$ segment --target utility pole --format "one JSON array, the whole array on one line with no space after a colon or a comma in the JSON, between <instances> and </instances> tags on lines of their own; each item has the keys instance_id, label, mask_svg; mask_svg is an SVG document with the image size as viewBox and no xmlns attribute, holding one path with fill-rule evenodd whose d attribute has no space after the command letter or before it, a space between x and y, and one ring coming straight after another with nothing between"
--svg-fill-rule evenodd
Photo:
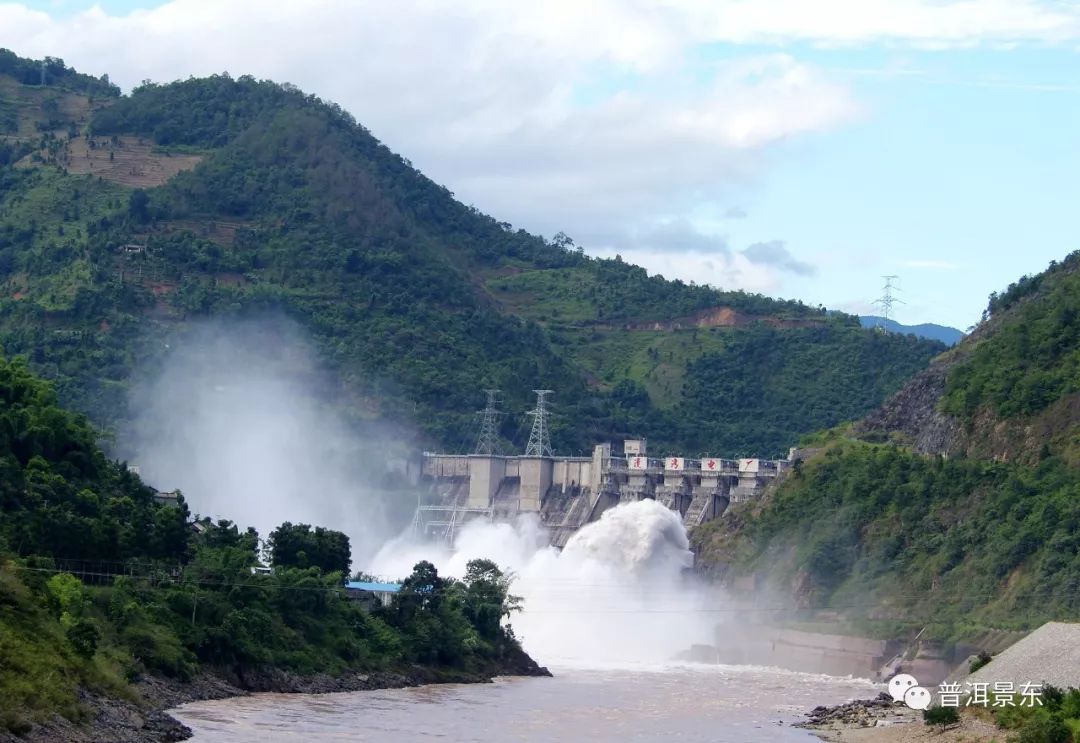
<instances>
[{"instance_id":1,"label":"utility pole","mask_svg":"<svg viewBox=\"0 0 1080 743\"><path fill-rule=\"evenodd\" d=\"M525 456L543 457L549 457L553 456L550 440L550 433L548 423L549 411L547 407L547 396L554 392L551 390L533 390L537 397L536 408L526 414L533 417L533 423L525 453Z\"/></svg>"},{"instance_id":2,"label":"utility pole","mask_svg":"<svg viewBox=\"0 0 1080 743\"><path fill-rule=\"evenodd\" d=\"M473 453L480 455L491 455L495 453L498 441L497 426L497 420L501 414L497 409L497 396L500 390L494 389L485 390L487 400L486 405L481 414L481 426L476 446Z\"/></svg>"},{"instance_id":3,"label":"utility pole","mask_svg":"<svg viewBox=\"0 0 1080 743\"><path fill-rule=\"evenodd\" d=\"M883 319L878 325L878 329L884 332L889 332L889 322L892 318L892 312L895 304L906 304L903 300L893 296L893 292L899 290L899 286L895 282L899 277L896 275L886 275L882 277L885 281L882 291L882 296L874 301L874 304L881 307Z\"/></svg>"}]
</instances>

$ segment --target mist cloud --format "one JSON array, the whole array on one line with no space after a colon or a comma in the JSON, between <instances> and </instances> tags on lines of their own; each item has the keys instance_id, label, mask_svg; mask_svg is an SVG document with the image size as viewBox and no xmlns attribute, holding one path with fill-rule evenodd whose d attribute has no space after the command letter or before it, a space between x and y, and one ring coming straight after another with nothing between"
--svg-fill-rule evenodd
<instances>
[{"instance_id":1,"label":"mist cloud","mask_svg":"<svg viewBox=\"0 0 1080 743\"><path fill-rule=\"evenodd\" d=\"M201 324L171 341L158 369L140 371L143 379L131 397L134 423L122 444L129 461L138 465L145 480L162 491L181 488L192 512L256 527L263 538L284 521L308 523L345 531L351 538L354 564L362 563L411 516L415 500L386 486L387 478L407 487L404 471L410 446L388 430L370 429L362 433L335 409L336 386L320 368L316 352L296 326L282 319Z\"/></svg>"}]
</instances>

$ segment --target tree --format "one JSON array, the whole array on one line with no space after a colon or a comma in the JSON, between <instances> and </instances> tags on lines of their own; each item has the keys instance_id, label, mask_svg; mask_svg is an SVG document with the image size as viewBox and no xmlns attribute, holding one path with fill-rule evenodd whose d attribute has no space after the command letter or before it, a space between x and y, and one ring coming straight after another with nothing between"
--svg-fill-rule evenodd
<instances>
[{"instance_id":1,"label":"tree","mask_svg":"<svg viewBox=\"0 0 1080 743\"><path fill-rule=\"evenodd\" d=\"M248 527L246 531L240 532L236 524L226 519L219 520L215 525L208 517L199 522L205 526L199 538L201 545L211 548L221 548L225 547L238 548L251 555L252 562L256 562L259 539L257 531L252 527Z\"/></svg>"},{"instance_id":2,"label":"tree","mask_svg":"<svg viewBox=\"0 0 1080 743\"><path fill-rule=\"evenodd\" d=\"M489 640L497 638L501 633L501 620L520 608L521 597L509 595L509 586L513 579L512 574L503 573L493 561L486 559L475 559L468 562L464 583L466 588L464 609L466 617L481 636Z\"/></svg>"},{"instance_id":3,"label":"tree","mask_svg":"<svg viewBox=\"0 0 1080 743\"><path fill-rule=\"evenodd\" d=\"M149 222L150 217L149 208L150 198L144 189L137 189L131 193L129 199L128 210L130 215L136 222L143 223Z\"/></svg>"},{"instance_id":4,"label":"tree","mask_svg":"<svg viewBox=\"0 0 1080 743\"><path fill-rule=\"evenodd\" d=\"M285 522L271 533L267 542L272 564L276 566L305 568L310 567L318 567L323 573L338 572L347 576L351 558L351 550L348 537L344 533L317 527L313 529L310 525Z\"/></svg>"},{"instance_id":5,"label":"tree","mask_svg":"<svg viewBox=\"0 0 1080 743\"><path fill-rule=\"evenodd\" d=\"M564 232L560 230L552 239L551 244L563 250L573 250L575 247L575 241Z\"/></svg>"},{"instance_id":6,"label":"tree","mask_svg":"<svg viewBox=\"0 0 1080 743\"><path fill-rule=\"evenodd\" d=\"M85 592L83 584L79 579L69 573L58 573L49 578L47 586L49 601L61 623L70 628L82 614L85 603Z\"/></svg>"},{"instance_id":7,"label":"tree","mask_svg":"<svg viewBox=\"0 0 1080 743\"><path fill-rule=\"evenodd\" d=\"M416 563L412 573L403 582L399 595L413 598L416 605L420 608L434 608L439 602L445 583L444 579L440 578L436 566L427 560Z\"/></svg>"},{"instance_id":8,"label":"tree","mask_svg":"<svg viewBox=\"0 0 1080 743\"><path fill-rule=\"evenodd\" d=\"M923 717L926 725L940 725L943 732L947 726L959 723L959 713L957 707L933 706L923 711Z\"/></svg>"}]
</instances>

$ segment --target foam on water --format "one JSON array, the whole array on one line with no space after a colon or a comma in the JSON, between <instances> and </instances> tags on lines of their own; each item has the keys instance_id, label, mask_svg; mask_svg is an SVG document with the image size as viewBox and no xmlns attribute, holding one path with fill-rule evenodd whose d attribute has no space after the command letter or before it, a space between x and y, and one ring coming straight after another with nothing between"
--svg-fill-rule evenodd
<instances>
[{"instance_id":1,"label":"foam on water","mask_svg":"<svg viewBox=\"0 0 1080 743\"><path fill-rule=\"evenodd\" d=\"M461 577L469 559L488 557L517 575L512 591L524 598L524 611L510 620L528 651L542 663L591 667L665 664L692 644L714 642L713 628L724 607L721 596L684 578L684 570L693 562L686 531L679 516L654 500L645 500L616 506L576 533L561 552L548 545L536 517L524 517L512 524L473 521L461 530L453 549L400 537L383 547L373 562L372 571L384 575L406 575L421 558L433 561L443 574Z\"/></svg>"}]
</instances>

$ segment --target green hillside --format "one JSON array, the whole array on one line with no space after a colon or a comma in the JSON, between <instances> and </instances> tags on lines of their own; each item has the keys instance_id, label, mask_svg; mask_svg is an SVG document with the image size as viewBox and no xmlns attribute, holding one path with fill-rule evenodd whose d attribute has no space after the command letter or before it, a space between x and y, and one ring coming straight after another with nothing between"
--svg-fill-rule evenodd
<instances>
[{"instance_id":1,"label":"green hillside","mask_svg":"<svg viewBox=\"0 0 1080 743\"><path fill-rule=\"evenodd\" d=\"M338 532L287 523L268 535L273 573L255 575L258 535L225 521L192 523L182 495L175 504L159 503L154 492L122 465L108 460L94 443L95 433L84 419L57 406L53 388L32 376L23 363L0 360L0 659L0 732L25 733L60 716L76 722L91 722L97 696L143 703L132 682L151 674L185 682L201 671L211 671L246 687L266 668L306 675L425 667L432 678L530 671L530 665L511 633L499 624L513 606L503 574L489 561L474 561L464 581L441 579L429 563L419 563L390 607L367 612L345 598L341 580L350 558L349 538Z\"/></svg>"},{"instance_id":2,"label":"green hillside","mask_svg":"<svg viewBox=\"0 0 1080 743\"><path fill-rule=\"evenodd\" d=\"M863 332L854 317L832 316L800 304L664 280L619 260L592 260L563 235L547 242L462 204L380 143L344 111L286 85L226 76L140 87L126 97L49 79L44 90L84 104L71 119L38 126L43 88L0 69L19 123L4 139L12 164L0 168L0 344L7 354L26 354L35 369L55 382L62 398L106 428L124 421L132 370L153 367L173 338L203 319L265 315L289 317L309 333L335 384L324 393L359 424L372 419L412 420L428 444L457 449L469 445L485 387L504 389L506 415L501 432L508 447L522 447L534 386L555 389L554 445L558 451L582 451L598 440L630 434L647 435L657 447L729 454L781 455L802 434L864 414L942 350L941 344Z\"/></svg>"},{"instance_id":3,"label":"green hillside","mask_svg":"<svg viewBox=\"0 0 1080 743\"><path fill-rule=\"evenodd\" d=\"M1022 280L991 300L983 321L973 334L859 425L820 436L816 445L822 449L764 502L732 510L726 518L697 530L694 539L701 568L724 580L745 584L746 576L807 611L795 614L809 619L825 609L861 626L931 628L931 634L956 638L986 628L1028 629L1046 620L1080 620L1080 471L1076 448L1080 437L1080 393L1075 372L1080 353L1075 319L1080 308L1080 254L1073 254L1042 274Z\"/></svg>"}]
</instances>

